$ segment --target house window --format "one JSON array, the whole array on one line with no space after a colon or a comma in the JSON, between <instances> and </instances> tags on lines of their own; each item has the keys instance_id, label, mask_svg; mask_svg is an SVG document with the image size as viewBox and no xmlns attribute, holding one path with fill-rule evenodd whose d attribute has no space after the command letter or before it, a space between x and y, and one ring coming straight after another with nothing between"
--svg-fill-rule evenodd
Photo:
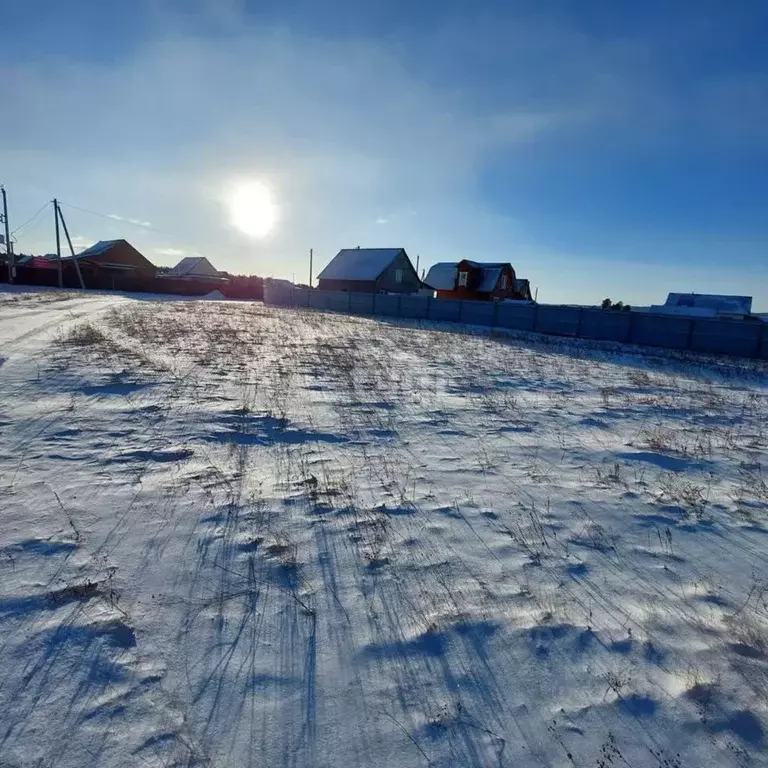
<instances>
[{"instance_id":1,"label":"house window","mask_svg":"<svg viewBox=\"0 0 768 768\"><path fill-rule=\"evenodd\" d=\"M508 277L505 273L501 278L501 286L500 286L502 290L506 290L508 286Z\"/></svg>"},{"instance_id":2,"label":"house window","mask_svg":"<svg viewBox=\"0 0 768 768\"><path fill-rule=\"evenodd\" d=\"M458 287L467 287L468 283L468 272L464 271L460 271L458 277Z\"/></svg>"},{"instance_id":3,"label":"house window","mask_svg":"<svg viewBox=\"0 0 768 768\"><path fill-rule=\"evenodd\" d=\"M395 282L399 284L403 282L403 269L396 269L395 272Z\"/></svg>"}]
</instances>

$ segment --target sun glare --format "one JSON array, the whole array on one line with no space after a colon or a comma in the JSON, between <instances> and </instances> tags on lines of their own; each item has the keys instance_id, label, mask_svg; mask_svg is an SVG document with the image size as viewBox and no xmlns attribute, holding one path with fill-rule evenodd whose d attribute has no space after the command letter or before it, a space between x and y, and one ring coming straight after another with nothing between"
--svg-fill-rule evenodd
<instances>
[{"instance_id":1,"label":"sun glare","mask_svg":"<svg viewBox=\"0 0 768 768\"><path fill-rule=\"evenodd\" d=\"M250 237L257 238L264 237L272 231L278 219L278 211L270 188L262 182L254 180L240 183L233 188L229 194L227 200L230 222L239 230Z\"/></svg>"}]
</instances>

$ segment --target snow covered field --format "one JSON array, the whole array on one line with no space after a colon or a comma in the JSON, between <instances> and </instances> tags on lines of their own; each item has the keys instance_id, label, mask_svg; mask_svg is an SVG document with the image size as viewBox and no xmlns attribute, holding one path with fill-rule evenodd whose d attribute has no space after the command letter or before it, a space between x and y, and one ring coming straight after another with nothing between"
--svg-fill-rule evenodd
<instances>
[{"instance_id":1,"label":"snow covered field","mask_svg":"<svg viewBox=\"0 0 768 768\"><path fill-rule=\"evenodd\" d=\"M556 766L690 768L768 764L768 373L757 365L742 370L648 353L622 356L565 342L509 340L244 303L137 300L117 296L0 292L0 766L296 766Z\"/></svg>"}]
</instances>

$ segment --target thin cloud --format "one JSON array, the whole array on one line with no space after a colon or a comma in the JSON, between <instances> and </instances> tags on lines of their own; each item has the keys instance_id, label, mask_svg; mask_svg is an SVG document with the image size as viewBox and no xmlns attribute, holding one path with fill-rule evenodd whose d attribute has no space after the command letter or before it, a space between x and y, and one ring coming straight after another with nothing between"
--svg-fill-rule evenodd
<instances>
[{"instance_id":1,"label":"thin cloud","mask_svg":"<svg viewBox=\"0 0 768 768\"><path fill-rule=\"evenodd\" d=\"M148 228L152 227L152 223L148 221L136 219L135 218L125 217L113 213L107 214L107 218L109 218L118 221L126 222L134 225L143 227Z\"/></svg>"},{"instance_id":2,"label":"thin cloud","mask_svg":"<svg viewBox=\"0 0 768 768\"><path fill-rule=\"evenodd\" d=\"M171 248L155 248L154 251L156 254L166 256L179 257L184 255L185 251L181 249Z\"/></svg>"}]
</instances>

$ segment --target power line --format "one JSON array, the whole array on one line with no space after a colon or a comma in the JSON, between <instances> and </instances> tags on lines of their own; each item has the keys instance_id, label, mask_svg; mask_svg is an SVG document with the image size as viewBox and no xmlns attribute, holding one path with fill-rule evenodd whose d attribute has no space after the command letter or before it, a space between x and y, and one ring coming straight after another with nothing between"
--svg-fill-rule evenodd
<instances>
[{"instance_id":1,"label":"power line","mask_svg":"<svg viewBox=\"0 0 768 768\"><path fill-rule=\"evenodd\" d=\"M114 221L119 221L111 216L86 209L67 203L62 203L60 200L59 205L63 205L66 207L85 213L107 219Z\"/></svg>"},{"instance_id":2,"label":"power line","mask_svg":"<svg viewBox=\"0 0 768 768\"><path fill-rule=\"evenodd\" d=\"M147 230L159 233L169 237L175 238L176 236L172 234L156 228L150 224L143 223L120 216L106 214L87 209L67 203L63 203L59 200L59 206L63 205L74 210L108 220L114 223L122 223L134 226L146 231Z\"/></svg>"},{"instance_id":3,"label":"power line","mask_svg":"<svg viewBox=\"0 0 768 768\"><path fill-rule=\"evenodd\" d=\"M12 235L16 233L36 219L51 203L47 201L35 214L21 225L13 230L11 233Z\"/></svg>"},{"instance_id":4,"label":"power line","mask_svg":"<svg viewBox=\"0 0 768 768\"><path fill-rule=\"evenodd\" d=\"M59 207L63 206L69 208L91 215L108 220L114 223L122 223L132 225L146 231L151 231L162 235L169 238L178 244L182 244L188 242L188 238L171 233L157 228L151 225L147 225L121 217L102 213L59 201ZM221 244L217 241L203 239L196 237L194 242L214 248L219 248Z\"/></svg>"},{"instance_id":5,"label":"power line","mask_svg":"<svg viewBox=\"0 0 768 768\"><path fill-rule=\"evenodd\" d=\"M45 214L37 218L37 220L31 222L25 232L24 234L27 238L32 230L36 230L35 231L39 228L41 224L46 224L50 223L50 222Z\"/></svg>"}]
</instances>

